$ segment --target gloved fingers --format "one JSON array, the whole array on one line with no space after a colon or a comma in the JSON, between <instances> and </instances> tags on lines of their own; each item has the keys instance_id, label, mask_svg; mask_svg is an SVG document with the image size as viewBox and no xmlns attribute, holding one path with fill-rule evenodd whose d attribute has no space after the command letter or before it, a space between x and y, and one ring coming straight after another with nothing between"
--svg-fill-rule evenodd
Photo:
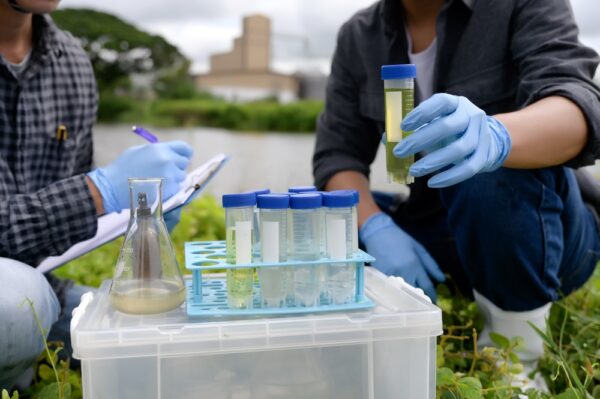
<instances>
[{"instance_id":1,"label":"gloved fingers","mask_svg":"<svg viewBox=\"0 0 600 399\"><path fill-rule=\"evenodd\" d=\"M442 148L426 155L421 159L413 164L410 168L410 174L417 177L426 175L432 173L449 165L464 160L467 156L471 155L478 146L479 136L477 129L479 125L476 123L472 123L461 137Z\"/></svg>"},{"instance_id":2,"label":"gloved fingers","mask_svg":"<svg viewBox=\"0 0 600 399\"><path fill-rule=\"evenodd\" d=\"M178 140L174 141L164 142L167 146L178 154L182 156L187 158L191 158L193 154L193 149L190 145L183 141Z\"/></svg>"},{"instance_id":3,"label":"gloved fingers","mask_svg":"<svg viewBox=\"0 0 600 399\"><path fill-rule=\"evenodd\" d=\"M479 145L473 154L460 163L446 171L439 173L428 180L428 186L432 188L441 188L450 186L466 180L472 177L484 169L486 164L487 148L483 145Z\"/></svg>"},{"instance_id":4,"label":"gloved fingers","mask_svg":"<svg viewBox=\"0 0 600 399\"><path fill-rule=\"evenodd\" d=\"M443 272L437 263L433 258L423 246L417 243L416 247L416 251L424 268L428 275L430 277L438 282L445 282L445 276Z\"/></svg>"},{"instance_id":5,"label":"gloved fingers","mask_svg":"<svg viewBox=\"0 0 600 399\"><path fill-rule=\"evenodd\" d=\"M383 144L385 146L387 143L387 133L385 132L383 132L380 140L381 144Z\"/></svg>"},{"instance_id":6,"label":"gloved fingers","mask_svg":"<svg viewBox=\"0 0 600 399\"><path fill-rule=\"evenodd\" d=\"M416 286L422 289L427 296L435 303L437 299L435 288L432 282L425 272L426 271L421 271L417 276L417 281Z\"/></svg>"},{"instance_id":7,"label":"gloved fingers","mask_svg":"<svg viewBox=\"0 0 600 399\"><path fill-rule=\"evenodd\" d=\"M173 163L174 161L175 166L181 170L186 170L190 163L190 158L183 156L180 155L176 153L172 156Z\"/></svg>"},{"instance_id":8,"label":"gloved fingers","mask_svg":"<svg viewBox=\"0 0 600 399\"><path fill-rule=\"evenodd\" d=\"M407 115L407 116L403 121L401 126L403 130L408 131L414 130L427 123L431 122L435 119L453 113L457 108L459 104L459 97L443 93L438 93L423 102Z\"/></svg>"},{"instance_id":9,"label":"gloved fingers","mask_svg":"<svg viewBox=\"0 0 600 399\"><path fill-rule=\"evenodd\" d=\"M468 130L464 136L477 137L477 143L473 153L465 158L462 162L456 163L454 167L437 174L428 180L428 186L432 188L441 188L450 186L461 182L470 178L479 172L485 164L485 154L481 151L485 148L485 143L480 142L481 131L479 130L483 128L483 118L476 117L471 120Z\"/></svg>"},{"instance_id":10,"label":"gloved fingers","mask_svg":"<svg viewBox=\"0 0 600 399\"><path fill-rule=\"evenodd\" d=\"M417 130L412 134L400 142L394 149L394 155L397 157L403 157L425 150L429 150L438 146L440 142L460 136L468 128L470 119L467 113L459 108L454 113L437 119Z\"/></svg>"}]
</instances>

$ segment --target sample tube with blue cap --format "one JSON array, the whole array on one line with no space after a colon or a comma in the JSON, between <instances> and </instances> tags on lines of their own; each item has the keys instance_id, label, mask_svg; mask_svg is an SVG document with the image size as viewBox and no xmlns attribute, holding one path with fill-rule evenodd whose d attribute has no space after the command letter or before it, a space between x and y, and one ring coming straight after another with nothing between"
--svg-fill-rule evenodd
<instances>
[{"instance_id":1,"label":"sample tube with blue cap","mask_svg":"<svg viewBox=\"0 0 600 399\"><path fill-rule=\"evenodd\" d=\"M258 208L254 208L253 231L253 240L252 247L253 257L253 261L259 261L260 259L261 238L259 226L259 213ZM258 197L260 195L267 194L271 193L271 189L263 189L249 191L253 193Z\"/></svg>"},{"instance_id":2,"label":"sample tube with blue cap","mask_svg":"<svg viewBox=\"0 0 600 399\"><path fill-rule=\"evenodd\" d=\"M323 207L325 211L326 237L327 256L332 260L345 261L353 256L353 234L354 224L352 214L352 209L355 205L355 195L351 192L335 191L323 194ZM356 264L352 262L329 263L329 272L327 278L327 291L329 300L335 304L343 304L351 302L355 296L356 280Z\"/></svg>"},{"instance_id":3,"label":"sample tube with blue cap","mask_svg":"<svg viewBox=\"0 0 600 399\"><path fill-rule=\"evenodd\" d=\"M288 256L288 261L317 261L320 257L319 228L319 210L322 204L322 196L318 194L307 193L290 196ZM321 294L320 289L318 269L315 265L306 265L293 267L294 300L296 306L311 307L317 305Z\"/></svg>"},{"instance_id":4,"label":"sample tube with blue cap","mask_svg":"<svg viewBox=\"0 0 600 399\"><path fill-rule=\"evenodd\" d=\"M230 194L223 195L222 200L226 215L226 259L228 264L252 264L252 226L254 222L254 209L256 202L256 195L252 193ZM232 308L251 308L253 299L252 291L254 279L254 268L233 268L227 269L227 281L228 305Z\"/></svg>"},{"instance_id":5,"label":"sample tube with blue cap","mask_svg":"<svg viewBox=\"0 0 600 399\"><path fill-rule=\"evenodd\" d=\"M259 210L260 219L261 251L260 251L262 263L281 263L287 261L287 216L289 205L289 195L285 194L263 194L257 196L257 207ZM287 268L279 266L280 267L262 267L258 270L263 306L273 308L280 307L285 305L287 289Z\"/></svg>"},{"instance_id":6,"label":"sample tube with blue cap","mask_svg":"<svg viewBox=\"0 0 600 399\"><path fill-rule=\"evenodd\" d=\"M352 194L354 197L354 205L352 208L352 226L353 224L352 233L352 253L355 254L359 251L358 236L358 214L357 207L359 203L360 199L359 191L355 190L339 190L335 192L353 193Z\"/></svg>"},{"instance_id":7,"label":"sample tube with blue cap","mask_svg":"<svg viewBox=\"0 0 600 399\"><path fill-rule=\"evenodd\" d=\"M386 163L389 183L397 183L406 184L411 183L415 180L409 173L409 168L414 162L414 155L403 158L396 158L393 153L394 147L404 138L412 133L401 130L401 126L402 120L414 109L414 80L416 77L416 68L414 64L401 64L399 65L383 65L381 68L381 78L384 82L385 110L386 148Z\"/></svg>"}]
</instances>

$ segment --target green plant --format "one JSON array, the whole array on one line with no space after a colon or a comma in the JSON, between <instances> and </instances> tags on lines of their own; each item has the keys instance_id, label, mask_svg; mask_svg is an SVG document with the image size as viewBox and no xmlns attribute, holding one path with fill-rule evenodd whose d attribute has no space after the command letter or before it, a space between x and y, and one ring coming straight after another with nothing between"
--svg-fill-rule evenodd
<instances>
[{"instance_id":1,"label":"green plant","mask_svg":"<svg viewBox=\"0 0 600 399\"><path fill-rule=\"evenodd\" d=\"M1 398L4 399L19 399L19 392L15 390L15 392L14 390L11 396L8 391L5 389L3 389Z\"/></svg>"},{"instance_id":2,"label":"green plant","mask_svg":"<svg viewBox=\"0 0 600 399\"><path fill-rule=\"evenodd\" d=\"M235 130L252 131L305 132L313 132L316 128L316 120L323 107L323 103L319 101L303 101L287 104L280 104L274 101L263 101L247 103L228 103L222 100L201 98L196 99L174 100L159 99L151 103L152 113L152 118L159 121L167 120L178 126L205 126L225 128Z\"/></svg>"},{"instance_id":3,"label":"green plant","mask_svg":"<svg viewBox=\"0 0 600 399\"><path fill-rule=\"evenodd\" d=\"M546 355L540 363L540 369L546 380L552 392L562 393L561 399L576 398L600 398L600 267L598 267L584 289L579 290L553 306L546 331L538 331L545 341L546 347Z\"/></svg>"},{"instance_id":4,"label":"green plant","mask_svg":"<svg viewBox=\"0 0 600 399\"><path fill-rule=\"evenodd\" d=\"M44 352L39 356L34 368L34 383L25 393L24 397L30 397L40 399L63 399L82 398L81 383L81 379L79 373L70 370L69 360L59 360L59 354L63 349L62 343L58 342L48 342L46 338L47 331L43 328L33 303L28 297L23 304L28 306L31 312L44 344ZM11 398L7 391L3 390L2 395L2 399L19 399L19 393L14 391Z\"/></svg>"},{"instance_id":5,"label":"green plant","mask_svg":"<svg viewBox=\"0 0 600 399\"><path fill-rule=\"evenodd\" d=\"M437 398L471 398L516 399L520 398L541 399L555 398L562 399L600 399L600 265L584 287L553 305L546 332L538 331L546 341L546 352L539 365L539 369L549 386L550 394L525 388L516 377L523 369L514 351L520 344L520 338L510 340L497 334L491 335L496 348L477 349L477 339L483 324L475 303L464 297L453 286L443 285L438 287L438 304L443 310L444 334L439 338L437 362Z\"/></svg>"}]
</instances>

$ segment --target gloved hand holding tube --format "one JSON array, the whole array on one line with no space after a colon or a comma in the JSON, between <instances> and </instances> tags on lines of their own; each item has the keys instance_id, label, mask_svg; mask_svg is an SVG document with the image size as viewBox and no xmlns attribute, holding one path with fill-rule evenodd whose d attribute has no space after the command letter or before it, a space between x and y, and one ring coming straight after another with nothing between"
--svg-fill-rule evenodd
<instances>
[{"instance_id":1,"label":"gloved hand holding tube","mask_svg":"<svg viewBox=\"0 0 600 399\"><path fill-rule=\"evenodd\" d=\"M437 174L428 180L428 185L433 188L447 187L465 180L479 173L490 172L500 168L511 151L511 138L505 126L495 118L486 115L484 111L477 107L466 98L447 94L435 94L412 111L402 122L402 129L407 131L414 130L413 134L400 142L394 149L394 155L400 158L423 151L428 154L410 167L410 174L416 177L424 176L450 166L452 167Z\"/></svg>"},{"instance_id":2,"label":"gloved hand holding tube","mask_svg":"<svg viewBox=\"0 0 600 399\"><path fill-rule=\"evenodd\" d=\"M105 213L116 212L129 208L129 193L128 178L160 177L165 179L163 187L163 198L167 199L178 192L180 184L186 177L186 171L194 150L186 143L181 141L171 141L162 143L148 144L129 148L112 163L105 167L96 169L90 172L88 176L94 183L101 195Z\"/></svg>"},{"instance_id":3,"label":"gloved hand holding tube","mask_svg":"<svg viewBox=\"0 0 600 399\"><path fill-rule=\"evenodd\" d=\"M365 244L368 253L377 259L373 265L384 274L402 277L408 284L420 288L435 302L436 294L432 279L442 283L446 278L437 264L424 247L403 230L385 213L379 212L368 218L359 231L361 241Z\"/></svg>"}]
</instances>

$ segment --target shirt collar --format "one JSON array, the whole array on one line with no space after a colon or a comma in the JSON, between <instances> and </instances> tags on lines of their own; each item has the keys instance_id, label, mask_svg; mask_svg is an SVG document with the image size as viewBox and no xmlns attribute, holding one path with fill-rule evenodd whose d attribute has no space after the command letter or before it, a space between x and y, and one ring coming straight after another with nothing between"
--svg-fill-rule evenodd
<instances>
[{"instance_id":1,"label":"shirt collar","mask_svg":"<svg viewBox=\"0 0 600 399\"><path fill-rule=\"evenodd\" d=\"M465 5L470 9L473 10L474 6L475 6L476 0L462 0Z\"/></svg>"},{"instance_id":2,"label":"shirt collar","mask_svg":"<svg viewBox=\"0 0 600 399\"><path fill-rule=\"evenodd\" d=\"M56 48L57 43L56 32L56 28L49 15L34 15L33 18L34 36L33 41L34 43L33 48L35 53L42 55L46 55Z\"/></svg>"},{"instance_id":3,"label":"shirt collar","mask_svg":"<svg viewBox=\"0 0 600 399\"><path fill-rule=\"evenodd\" d=\"M381 14L385 23L389 28L396 29L403 29L404 24L403 19L404 10L402 4L401 0L382 0ZM445 8L455 1L460 1L471 11L473 11L477 0L446 0Z\"/></svg>"}]
</instances>

